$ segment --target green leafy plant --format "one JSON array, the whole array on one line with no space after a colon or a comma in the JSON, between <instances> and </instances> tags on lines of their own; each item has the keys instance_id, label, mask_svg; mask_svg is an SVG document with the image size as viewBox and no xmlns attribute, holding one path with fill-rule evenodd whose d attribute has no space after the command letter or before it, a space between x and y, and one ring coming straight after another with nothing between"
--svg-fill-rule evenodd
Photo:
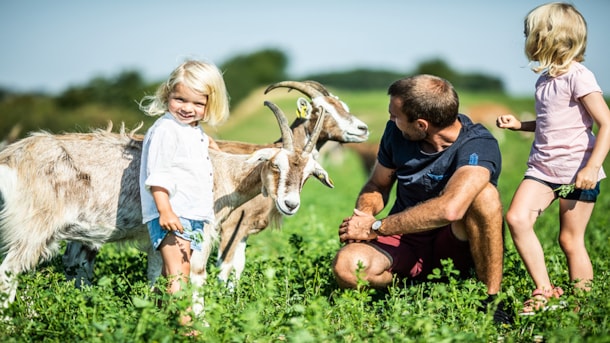
<instances>
[{"instance_id":1,"label":"green leafy plant","mask_svg":"<svg viewBox=\"0 0 610 343\"><path fill-rule=\"evenodd\" d=\"M194 244L202 244L204 241L203 231L197 231L195 232L194 230L185 228L185 233L188 234Z\"/></svg>"},{"instance_id":2,"label":"green leafy plant","mask_svg":"<svg viewBox=\"0 0 610 343\"><path fill-rule=\"evenodd\" d=\"M567 185L562 185L552 191L557 192L560 197L564 197L568 195L574 191L575 189L575 185L573 184L565 184Z\"/></svg>"},{"instance_id":3,"label":"green leafy plant","mask_svg":"<svg viewBox=\"0 0 610 343\"><path fill-rule=\"evenodd\" d=\"M146 278L146 255L136 249L110 244L103 246L97 258L92 285L77 289L65 279L60 255L42 264L35 271L20 275L16 301L2 313L10 320L0 321L0 342L57 342L74 341L99 342L418 342L530 342L543 340L547 342L610 342L610 268L609 219L604 209L610 208L610 192L601 192L584 235L595 275L590 292L576 292L569 279L565 257L556 239L558 228L558 206L550 206L536 220L536 232L544 249L549 273L554 284L564 289L567 308L526 317L518 316L517 312L535 287L507 231L506 235L502 289L498 296L515 316L515 324L506 326L493 324L493 311L478 310L487 293L485 285L473 277L458 276L449 259L424 282L396 281L388 290L373 290L361 279L360 289L340 289L331 270L335 254L342 247L337 236L337 229L342 219L352 213L355 200L368 175L362 168L356 155L347 152L339 164L328 160L322 163L335 181L335 189L329 190L318 182L308 181L303 188L301 209L293 216L284 218L281 229L269 229L249 237L245 269L240 280L230 289L214 281L219 272L213 252L208 265L208 280L202 291L205 298L204 318L196 318L193 325L201 334L197 337L185 337L188 328L180 326L177 319L191 304L189 292L173 297L155 292ZM522 177L531 141L512 131L503 131L506 135L502 145L503 169L497 186L506 210L514 193ZM362 94L337 91L342 99L369 124L373 132L381 132L388 115L372 116L374 107L385 112L387 97L384 92ZM262 112L251 117L253 122L274 117ZM237 124L236 139L247 140ZM464 94L467 102L476 101L475 95ZM162 277L157 283L158 289L165 289ZM280 107L295 106L292 100Z\"/></svg>"}]
</instances>

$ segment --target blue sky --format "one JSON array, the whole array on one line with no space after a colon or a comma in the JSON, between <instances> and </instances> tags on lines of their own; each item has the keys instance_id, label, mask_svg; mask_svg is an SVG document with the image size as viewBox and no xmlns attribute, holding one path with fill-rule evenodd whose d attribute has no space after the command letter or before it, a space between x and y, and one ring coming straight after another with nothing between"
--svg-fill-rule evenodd
<instances>
[{"instance_id":1,"label":"blue sky","mask_svg":"<svg viewBox=\"0 0 610 343\"><path fill-rule=\"evenodd\" d=\"M531 95L537 75L529 70L523 51L523 19L527 12L545 1L434 0L430 1L413 0L339 1L326 0L292 1L281 0L239 1L179 0L175 1L143 0L68 1L64 0L1 0L0 5L0 43L3 48L0 66L0 86L22 91L60 92L69 86L83 84L95 76L112 77L125 70L137 70L150 81L163 80L175 66L188 57L204 59L219 64L234 56L266 48L276 48L286 53L290 62L288 69L290 75L297 77L312 73L342 71L357 67L389 69L407 73L423 61L440 57L459 72L484 72L501 78L512 94ZM595 74L606 95L610 94L609 40L610 28L610 1L602 0L572 0L586 18L589 28L589 41L585 63Z\"/></svg>"}]
</instances>

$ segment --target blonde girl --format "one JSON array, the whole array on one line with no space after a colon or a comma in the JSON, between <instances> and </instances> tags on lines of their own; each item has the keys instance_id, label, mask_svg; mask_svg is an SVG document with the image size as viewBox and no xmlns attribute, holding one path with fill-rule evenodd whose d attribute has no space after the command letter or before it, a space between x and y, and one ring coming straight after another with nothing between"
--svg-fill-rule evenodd
<instances>
[{"instance_id":1,"label":"blonde girl","mask_svg":"<svg viewBox=\"0 0 610 343\"><path fill-rule=\"evenodd\" d=\"M563 293L562 289L553 285L548 274L542 247L534 231L534 224L537 218L555 199L559 199L559 243L566 257L570 279L576 288L587 290L593 278L593 269L585 244L585 231L600 190L600 181L605 175L602 165L610 147L610 112L594 76L583 64L587 40L587 26L584 18L573 5L565 3L548 3L533 9L525 18L525 52L530 62L538 62L532 68L534 72L541 74L536 83L535 95L536 105L536 120L521 122L512 115L505 115L498 117L496 126L513 130L534 131L535 135L528 161L524 179L519 186L505 215L514 243L535 285L530 299L526 301L521 314L528 315L549 307L548 302L550 298L559 298ZM597 136L593 135L592 127L595 122L598 126Z\"/></svg>"},{"instance_id":2,"label":"blonde girl","mask_svg":"<svg viewBox=\"0 0 610 343\"><path fill-rule=\"evenodd\" d=\"M162 275L168 279L168 293L176 293L187 280L190 272L190 258L192 250L201 250L203 231L212 229L214 221L213 172L207 148L218 148L215 143L204 131L199 122L206 122L211 125L218 125L226 120L229 112L228 97L222 74L213 64L190 60L183 63L172 72L168 80L160 85L155 95L145 97L140 104L140 108L149 116L160 116L146 133L143 146L140 176L140 187L143 221L147 224L153 247L159 250L163 259ZM190 316L182 316L181 321L184 325L190 320Z\"/></svg>"}]
</instances>

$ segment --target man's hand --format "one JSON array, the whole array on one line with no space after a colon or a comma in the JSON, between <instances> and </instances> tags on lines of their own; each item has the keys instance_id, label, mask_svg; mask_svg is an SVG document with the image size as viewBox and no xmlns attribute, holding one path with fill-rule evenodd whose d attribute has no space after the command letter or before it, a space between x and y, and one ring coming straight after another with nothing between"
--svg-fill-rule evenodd
<instances>
[{"instance_id":1,"label":"man's hand","mask_svg":"<svg viewBox=\"0 0 610 343\"><path fill-rule=\"evenodd\" d=\"M376 233L372 231L371 227L376 218L372 215L368 214L357 209L354 209L354 214L351 216L344 219L339 228L339 238L342 243L349 243L374 240L377 236Z\"/></svg>"}]
</instances>

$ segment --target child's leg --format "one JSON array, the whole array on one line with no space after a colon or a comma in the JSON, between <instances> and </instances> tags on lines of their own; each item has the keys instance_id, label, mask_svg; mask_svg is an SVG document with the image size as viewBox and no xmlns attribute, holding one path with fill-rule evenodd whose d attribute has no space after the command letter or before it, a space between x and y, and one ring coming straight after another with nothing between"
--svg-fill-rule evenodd
<instances>
[{"instance_id":1,"label":"child's leg","mask_svg":"<svg viewBox=\"0 0 610 343\"><path fill-rule=\"evenodd\" d=\"M594 206L594 202L588 202L564 199L560 199L560 219L561 225L559 239L560 246L566 256L570 279L574 281L578 280L575 286L582 289L588 289L587 285L593 278L593 268L586 248L584 239L586 227L591 216Z\"/></svg>"},{"instance_id":2,"label":"child's leg","mask_svg":"<svg viewBox=\"0 0 610 343\"><path fill-rule=\"evenodd\" d=\"M524 179L520 184L514 196L511 204L506 214L506 219L515 245L527 269L535 284L537 289L545 289L550 290L552 287L545 264L544 253L541 245L534 231L534 225L537 218L550 204L554 199L554 194L552 189L548 186L540 182L529 179Z\"/></svg>"},{"instance_id":3,"label":"child's leg","mask_svg":"<svg viewBox=\"0 0 610 343\"><path fill-rule=\"evenodd\" d=\"M168 293L173 294L179 291L181 288L182 283L188 284L190 272L190 264L191 252L190 241L181 238L169 232L159 247L163 260L163 275L168 278ZM182 315L180 318L180 325L188 325L192 320L191 316L187 315Z\"/></svg>"},{"instance_id":4,"label":"child's leg","mask_svg":"<svg viewBox=\"0 0 610 343\"><path fill-rule=\"evenodd\" d=\"M168 278L169 283L168 288L168 293L172 294L180 290L182 281L187 284L190 272L190 259L191 253L190 242L178 237L172 233L168 233L159 247L159 250L163 259L163 268L162 272L164 276Z\"/></svg>"}]
</instances>

